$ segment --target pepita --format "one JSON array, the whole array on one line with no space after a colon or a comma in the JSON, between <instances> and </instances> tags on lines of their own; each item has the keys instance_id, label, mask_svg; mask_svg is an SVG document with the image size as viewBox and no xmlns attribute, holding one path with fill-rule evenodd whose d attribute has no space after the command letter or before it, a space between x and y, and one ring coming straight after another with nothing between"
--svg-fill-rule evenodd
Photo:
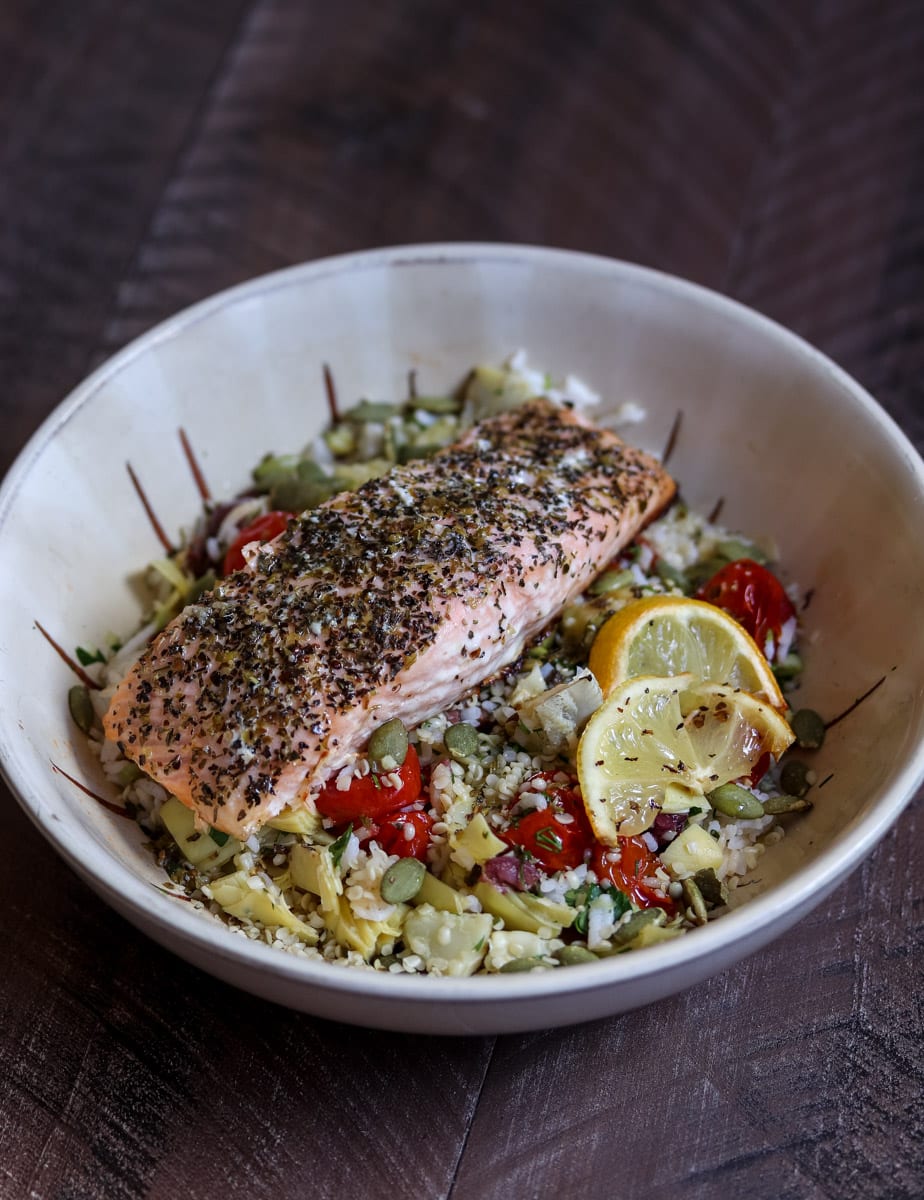
<instances>
[{"instance_id":1,"label":"pepita","mask_svg":"<svg viewBox=\"0 0 924 1200\"><path fill-rule=\"evenodd\" d=\"M543 959L536 957L521 957L510 960L499 969L499 973L513 973L528 972L537 969L547 969L548 965Z\"/></svg>"},{"instance_id":2,"label":"pepita","mask_svg":"<svg viewBox=\"0 0 924 1200\"><path fill-rule=\"evenodd\" d=\"M623 570L612 570L606 571L591 584L588 590L591 595L598 596L629 586L634 582L634 574L630 569Z\"/></svg>"},{"instance_id":3,"label":"pepita","mask_svg":"<svg viewBox=\"0 0 924 1200\"><path fill-rule=\"evenodd\" d=\"M77 684L71 687L68 692L68 705L71 717L80 730L85 734L89 734L94 725L98 725L95 710L90 699L89 690L86 686Z\"/></svg>"},{"instance_id":4,"label":"pepita","mask_svg":"<svg viewBox=\"0 0 924 1200\"><path fill-rule=\"evenodd\" d=\"M813 807L813 802L804 797L789 795L781 795L767 799L764 803L764 812L774 816L807 811Z\"/></svg>"},{"instance_id":5,"label":"pepita","mask_svg":"<svg viewBox=\"0 0 924 1200\"><path fill-rule=\"evenodd\" d=\"M815 750L821 747L825 738L825 724L823 718L814 710L806 708L798 710L791 719L790 724L800 748Z\"/></svg>"},{"instance_id":6,"label":"pepita","mask_svg":"<svg viewBox=\"0 0 924 1200\"><path fill-rule=\"evenodd\" d=\"M804 797L808 791L810 786L808 778L810 771L806 764L798 760L790 760L784 763L780 775L780 783L785 793L792 797Z\"/></svg>"},{"instance_id":7,"label":"pepita","mask_svg":"<svg viewBox=\"0 0 924 1200\"><path fill-rule=\"evenodd\" d=\"M407 902L417 895L422 885L426 871L424 863L414 858L401 858L386 869L382 877L380 887L381 898L387 903L395 904Z\"/></svg>"},{"instance_id":8,"label":"pepita","mask_svg":"<svg viewBox=\"0 0 924 1200\"><path fill-rule=\"evenodd\" d=\"M713 868L703 868L696 872L692 878L700 892L708 908L725 906L728 902L728 889L724 882L718 879Z\"/></svg>"},{"instance_id":9,"label":"pepita","mask_svg":"<svg viewBox=\"0 0 924 1200\"><path fill-rule=\"evenodd\" d=\"M708 920L708 913L704 897L695 880L691 877L683 880L681 885L683 898L690 911L693 923L700 926L705 925Z\"/></svg>"},{"instance_id":10,"label":"pepita","mask_svg":"<svg viewBox=\"0 0 924 1200\"><path fill-rule=\"evenodd\" d=\"M619 948L627 946L640 934L644 927L650 924L664 925L666 921L666 915L663 909L652 907L633 913L626 922L617 929L610 940L614 948Z\"/></svg>"},{"instance_id":11,"label":"pepita","mask_svg":"<svg viewBox=\"0 0 924 1200\"><path fill-rule=\"evenodd\" d=\"M386 759L391 759L398 768L404 763L408 748L408 737L406 729L400 719L395 718L379 726L370 736L367 753L371 763L376 766L381 766Z\"/></svg>"},{"instance_id":12,"label":"pepita","mask_svg":"<svg viewBox=\"0 0 924 1200\"><path fill-rule=\"evenodd\" d=\"M587 948L579 944L568 944L555 951L553 956L562 966L578 965L583 963L599 961L596 955Z\"/></svg>"},{"instance_id":13,"label":"pepita","mask_svg":"<svg viewBox=\"0 0 924 1200\"><path fill-rule=\"evenodd\" d=\"M477 753L479 744L477 730L470 724L462 722L453 725L447 728L444 738L446 748L452 758L461 761L471 758Z\"/></svg>"},{"instance_id":14,"label":"pepita","mask_svg":"<svg viewBox=\"0 0 924 1200\"><path fill-rule=\"evenodd\" d=\"M764 809L759 800L748 790L733 783L726 783L708 793L707 798L717 811L729 817L742 820L758 819L764 815Z\"/></svg>"}]
</instances>

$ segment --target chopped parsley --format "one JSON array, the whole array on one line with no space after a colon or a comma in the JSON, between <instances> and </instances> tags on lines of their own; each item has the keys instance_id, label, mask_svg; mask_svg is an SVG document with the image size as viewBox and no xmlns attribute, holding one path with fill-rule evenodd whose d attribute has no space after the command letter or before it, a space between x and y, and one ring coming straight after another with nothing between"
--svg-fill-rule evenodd
<instances>
[{"instance_id":1,"label":"chopped parsley","mask_svg":"<svg viewBox=\"0 0 924 1200\"><path fill-rule=\"evenodd\" d=\"M329 846L329 851L335 867L339 869L341 860L353 832L352 825L348 825L344 832Z\"/></svg>"},{"instance_id":2,"label":"chopped parsley","mask_svg":"<svg viewBox=\"0 0 924 1200\"><path fill-rule=\"evenodd\" d=\"M85 667L94 663L104 663L106 660L99 648L92 652L78 645L75 651L79 664Z\"/></svg>"},{"instance_id":3,"label":"chopped parsley","mask_svg":"<svg viewBox=\"0 0 924 1200\"><path fill-rule=\"evenodd\" d=\"M554 852L561 852L563 848L563 844L561 838L549 827L544 827L535 834L535 839L536 843Z\"/></svg>"}]
</instances>

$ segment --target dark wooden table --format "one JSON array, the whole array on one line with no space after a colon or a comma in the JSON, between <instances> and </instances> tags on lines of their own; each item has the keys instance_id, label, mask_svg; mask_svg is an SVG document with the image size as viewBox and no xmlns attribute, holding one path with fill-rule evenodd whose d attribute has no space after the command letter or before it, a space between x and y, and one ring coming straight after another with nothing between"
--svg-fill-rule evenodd
<instances>
[{"instance_id":1,"label":"dark wooden table","mask_svg":"<svg viewBox=\"0 0 924 1200\"><path fill-rule=\"evenodd\" d=\"M684 275L749 303L802 333L859 378L919 445L924 442L924 6L917 0L580 0L534 0L532 4L288 0L4 0L0 13L0 469L5 469L36 425L97 361L178 308L257 273L321 255L380 244L447 239L514 240L600 251ZM564 1031L463 1041L363 1032L291 1013L232 990L168 955L112 913L60 862L0 788L0 835L7 846L0 891L0 1197L450 1197L592 1197L907 1198L924 1196L924 809L920 795L862 869L780 943L692 991L634 1014Z\"/></svg>"}]
</instances>

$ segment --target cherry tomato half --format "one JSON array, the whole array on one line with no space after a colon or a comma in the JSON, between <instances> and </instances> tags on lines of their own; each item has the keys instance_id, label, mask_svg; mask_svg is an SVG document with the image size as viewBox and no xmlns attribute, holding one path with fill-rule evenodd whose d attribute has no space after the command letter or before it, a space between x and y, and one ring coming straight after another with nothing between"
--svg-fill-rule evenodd
<instances>
[{"instance_id":1,"label":"cherry tomato half","mask_svg":"<svg viewBox=\"0 0 924 1200\"><path fill-rule=\"evenodd\" d=\"M660 907L672 914L674 910L673 902L644 881L662 865L658 856L650 850L641 837L620 837L618 849L598 844L594 846L590 866L600 882L607 881L627 895L641 908Z\"/></svg>"},{"instance_id":2,"label":"cherry tomato half","mask_svg":"<svg viewBox=\"0 0 924 1200\"><path fill-rule=\"evenodd\" d=\"M509 845L525 849L549 873L573 868L584 862L586 852L594 842L582 801L574 792L566 788L558 787L547 789L549 804L544 810L533 810L518 818L500 837Z\"/></svg>"},{"instance_id":3,"label":"cherry tomato half","mask_svg":"<svg viewBox=\"0 0 924 1200\"><path fill-rule=\"evenodd\" d=\"M243 552L244 547L253 542L267 542L283 532L294 514L275 510L263 514L243 529L239 533L228 549L223 564L223 574L227 575L244 567L245 563Z\"/></svg>"},{"instance_id":4,"label":"cherry tomato half","mask_svg":"<svg viewBox=\"0 0 924 1200\"><path fill-rule=\"evenodd\" d=\"M783 625L797 614L781 583L770 571L750 559L742 559L727 564L697 590L697 597L715 605L730 614L747 630L763 653L772 661L776 657Z\"/></svg>"},{"instance_id":5,"label":"cherry tomato half","mask_svg":"<svg viewBox=\"0 0 924 1200\"><path fill-rule=\"evenodd\" d=\"M402 857L412 857L425 862L433 821L432 817L425 811L414 810L410 812L398 812L389 816L382 821L378 831L374 836L380 846L387 854Z\"/></svg>"},{"instance_id":6,"label":"cherry tomato half","mask_svg":"<svg viewBox=\"0 0 924 1200\"><path fill-rule=\"evenodd\" d=\"M764 752L758 759L754 767L748 777L748 781L752 787L756 786L770 768L773 758L769 752Z\"/></svg>"},{"instance_id":7,"label":"cherry tomato half","mask_svg":"<svg viewBox=\"0 0 924 1200\"><path fill-rule=\"evenodd\" d=\"M421 776L419 760L414 745L409 745L404 762L396 772L403 783L399 789L385 783L383 777L374 770L364 776L355 775L346 790L338 789L335 778L328 781L316 801L318 813L339 823L367 818L377 820L415 802L421 793Z\"/></svg>"}]
</instances>

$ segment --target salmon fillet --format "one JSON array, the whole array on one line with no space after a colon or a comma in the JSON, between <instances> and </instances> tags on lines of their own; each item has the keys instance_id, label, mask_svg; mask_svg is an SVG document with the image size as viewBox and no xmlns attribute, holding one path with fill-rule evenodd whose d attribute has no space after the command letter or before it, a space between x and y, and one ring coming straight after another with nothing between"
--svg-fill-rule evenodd
<instances>
[{"instance_id":1,"label":"salmon fillet","mask_svg":"<svg viewBox=\"0 0 924 1200\"><path fill-rule=\"evenodd\" d=\"M410 727L450 706L471 689L509 664L671 499L676 486L658 462L569 410L538 399L472 427L460 441L430 459L400 467L299 517L276 540L250 549L248 564L184 611L156 637L118 688L104 719L105 732L147 773L218 830L244 838L286 806L309 802L326 778L357 757L375 726L396 716Z\"/></svg>"}]
</instances>

